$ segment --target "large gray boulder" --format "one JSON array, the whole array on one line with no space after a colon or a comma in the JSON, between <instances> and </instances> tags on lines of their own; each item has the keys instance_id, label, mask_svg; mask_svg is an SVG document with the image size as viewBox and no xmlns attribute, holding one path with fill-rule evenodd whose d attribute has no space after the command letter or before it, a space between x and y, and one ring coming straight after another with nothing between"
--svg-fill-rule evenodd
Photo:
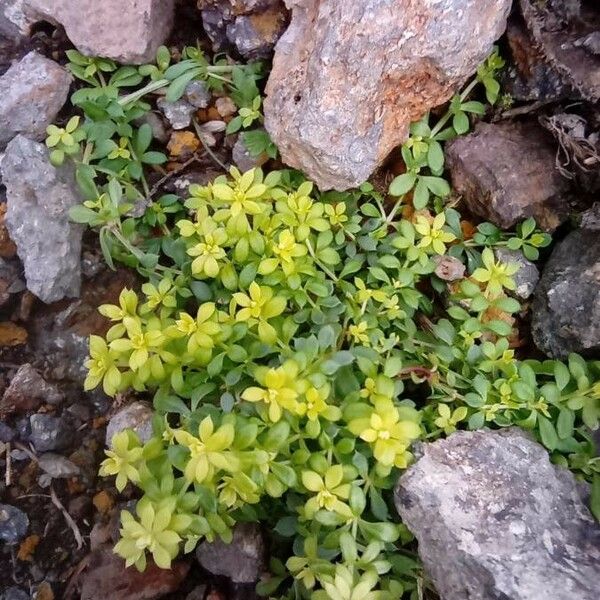
<instances>
[{"instance_id":1,"label":"large gray boulder","mask_svg":"<svg viewBox=\"0 0 600 600\"><path fill-rule=\"evenodd\" d=\"M157 49L166 39L170 32L173 22L174 0L138 0L132 1L114 0L24 0L24 12L31 21L44 20L63 26L68 37L82 54L105 57L124 63L140 64L154 60Z\"/></svg>"},{"instance_id":2,"label":"large gray boulder","mask_svg":"<svg viewBox=\"0 0 600 600\"><path fill-rule=\"evenodd\" d=\"M511 4L509 0L337 0L285 0L292 13L291 23L277 44L272 69L266 89L265 124L285 163L301 170L322 189L348 189L365 181L393 148L406 139L410 123L422 117L429 109L446 101L473 72L490 51L493 43L504 31Z\"/></svg>"},{"instance_id":3,"label":"large gray boulder","mask_svg":"<svg viewBox=\"0 0 600 600\"><path fill-rule=\"evenodd\" d=\"M46 303L57 301L66 297L77 297L80 291L81 277L80 255L83 227L70 222L68 214L70 207L81 202L72 168L66 165L57 169L49 162L48 149L43 145L18 134L8 145L3 159L0 163L0 173L7 192L7 209L6 224L11 237L16 244L19 257L23 261L28 289Z\"/></svg>"},{"instance_id":4,"label":"large gray boulder","mask_svg":"<svg viewBox=\"0 0 600 600\"><path fill-rule=\"evenodd\" d=\"M538 348L551 357L566 357L571 351L590 355L600 351L600 231L585 228L574 231L556 245L550 258L544 268L540 281L536 289L532 309L532 333L534 341Z\"/></svg>"},{"instance_id":5,"label":"large gray boulder","mask_svg":"<svg viewBox=\"0 0 600 600\"><path fill-rule=\"evenodd\" d=\"M600 596L600 526L593 518L581 497L577 482L569 471L552 465L545 449L516 428L499 431L458 432L443 440L423 445L423 456L401 477L395 491L395 500L400 516L419 541L419 552L426 570L443 600L597 600Z\"/></svg>"},{"instance_id":6,"label":"large gray boulder","mask_svg":"<svg viewBox=\"0 0 600 600\"><path fill-rule=\"evenodd\" d=\"M52 123L67 99L72 78L68 72L55 62L44 57L33 50L9 69L0 79L0 149L4 148L9 141L19 133L38 139L45 137L46 127Z\"/></svg>"}]
</instances>

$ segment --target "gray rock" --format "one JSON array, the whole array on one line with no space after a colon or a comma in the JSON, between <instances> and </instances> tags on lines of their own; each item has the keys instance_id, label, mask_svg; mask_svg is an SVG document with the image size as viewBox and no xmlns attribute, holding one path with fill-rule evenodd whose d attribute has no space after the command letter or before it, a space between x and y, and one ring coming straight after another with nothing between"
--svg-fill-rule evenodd
<instances>
[{"instance_id":1,"label":"gray rock","mask_svg":"<svg viewBox=\"0 0 600 600\"><path fill-rule=\"evenodd\" d=\"M434 256L433 258L435 265L436 263L435 273L439 278L445 281L455 281L463 278L465 273L466 267L459 259L451 256Z\"/></svg>"},{"instance_id":2,"label":"gray rock","mask_svg":"<svg viewBox=\"0 0 600 600\"><path fill-rule=\"evenodd\" d=\"M0 33L13 39L17 39L21 36L28 35L30 23L23 12L23 4L24 0L0 0Z\"/></svg>"},{"instance_id":3,"label":"gray rock","mask_svg":"<svg viewBox=\"0 0 600 600\"><path fill-rule=\"evenodd\" d=\"M322 189L344 190L364 182L393 149L407 138L410 123L419 119L433 107L445 102L470 75L489 53L493 43L504 31L511 0L423 0L419 2L400 2L396 0L287 0L286 5L292 9L291 23L277 44L264 102L265 124L285 163L301 170Z\"/></svg>"},{"instance_id":4,"label":"gray rock","mask_svg":"<svg viewBox=\"0 0 600 600\"><path fill-rule=\"evenodd\" d=\"M216 99L215 106L221 117L226 117L234 115L237 111L237 108L233 100L229 97L220 97Z\"/></svg>"},{"instance_id":5,"label":"gray rock","mask_svg":"<svg viewBox=\"0 0 600 600\"><path fill-rule=\"evenodd\" d=\"M551 357L565 357L571 352L588 354L600 351L600 237L597 231L582 229L571 233L555 247L550 258L545 266L539 283L536 290L532 307L532 336L537 347Z\"/></svg>"},{"instance_id":6,"label":"gray rock","mask_svg":"<svg viewBox=\"0 0 600 600\"><path fill-rule=\"evenodd\" d=\"M56 417L45 414L36 414L31 416L29 421L31 429L29 440L33 445L37 452L45 452L64 449L71 445L73 441L73 432L71 427L67 420L63 417Z\"/></svg>"},{"instance_id":7,"label":"gray rock","mask_svg":"<svg viewBox=\"0 0 600 600\"><path fill-rule=\"evenodd\" d=\"M8 146L0 167L3 182L7 190L7 211L6 224L11 237L17 246L18 254L24 264L28 289L46 303L80 295L81 269L80 258L83 227L70 222L68 214L70 207L81 202L77 189L72 168L66 165L57 169L50 164L46 147L19 134Z\"/></svg>"},{"instance_id":8,"label":"gray rock","mask_svg":"<svg viewBox=\"0 0 600 600\"><path fill-rule=\"evenodd\" d=\"M536 0L519 0L521 12L537 47L539 47L548 62L562 75L564 79L586 99L595 102L600 100L600 58L593 50L593 41L591 47L581 42L597 31L597 6L587 8L588 3L580 0L560 0L540 2Z\"/></svg>"},{"instance_id":9,"label":"gray rock","mask_svg":"<svg viewBox=\"0 0 600 600\"><path fill-rule=\"evenodd\" d=\"M600 231L600 202L596 202L593 206L582 214L581 227L585 229L596 231Z\"/></svg>"},{"instance_id":10,"label":"gray rock","mask_svg":"<svg viewBox=\"0 0 600 600\"><path fill-rule=\"evenodd\" d=\"M243 172L247 171L253 168L259 167L266 163L269 159L265 152L256 157L250 153L245 144L243 135L239 135L232 149L232 159L234 164Z\"/></svg>"},{"instance_id":11,"label":"gray rock","mask_svg":"<svg viewBox=\"0 0 600 600\"><path fill-rule=\"evenodd\" d=\"M499 431L458 432L443 440L424 445L422 457L401 477L395 492L395 502L403 521L415 535L426 571L444 600L596 600L600 595L600 528L579 495L576 481L570 472L551 464L546 450L516 428Z\"/></svg>"},{"instance_id":12,"label":"gray rock","mask_svg":"<svg viewBox=\"0 0 600 600\"><path fill-rule=\"evenodd\" d=\"M102 56L124 63L140 64L154 60L157 49L166 39L172 27L174 10L174 0L139 0L127 2L120 0L103 0L99 3L95 0L24 0L24 12L33 20L44 20L64 26L67 35L81 53L92 56Z\"/></svg>"},{"instance_id":13,"label":"gray rock","mask_svg":"<svg viewBox=\"0 0 600 600\"><path fill-rule=\"evenodd\" d=\"M190 126L194 114L196 110L195 107L183 99L173 102L169 102L163 98L161 98L156 102L158 107L175 130L180 130Z\"/></svg>"},{"instance_id":14,"label":"gray rock","mask_svg":"<svg viewBox=\"0 0 600 600\"><path fill-rule=\"evenodd\" d=\"M0 420L0 442L4 443L10 442L15 438L15 434L14 430L5 423Z\"/></svg>"},{"instance_id":15,"label":"gray rock","mask_svg":"<svg viewBox=\"0 0 600 600\"><path fill-rule=\"evenodd\" d=\"M211 41L215 52L225 51L233 48L246 59L269 58L272 54L275 44L285 29L288 18L288 13L282 0L201 0L198 5L201 10L204 29Z\"/></svg>"},{"instance_id":16,"label":"gray rock","mask_svg":"<svg viewBox=\"0 0 600 600\"><path fill-rule=\"evenodd\" d=\"M502 91L508 94L516 101L559 101L572 95L573 91L558 71L548 62L531 37L520 16L509 19L506 35L511 58L505 69L501 72L500 79Z\"/></svg>"},{"instance_id":17,"label":"gray rock","mask_svg":"<svg viewBox=\"0 0 600 600\"><path fill-rule=\"evenodd\" d=\"M213 574L227 577L235 583L253 583L257 581L265 567L265 548L264 541L260 527L253 523L240 523L235 526L232 543L227 544L219 540L212 542L201 542L196 551L197 559L201 566Z\"/></svg>"},{"instance_id":18,"label":"gray rock","mask_svg":"<svg viewBox=\"0 0 600 600\"><path fill-rule=\"evenodd\" d=\"M15 544L25 537L29 524L29 520L26 514L16 507L6 504L0 504L0 540L7 544Z\"/></svg>"},{"instance_id":19,"label":"gray rock","mask_svg":"<svg viewBox=\"0 0 600 600\"><path fill-rule=\"evenodd\" d=\"M239 16L226 27L226 35L228 39L242 56L248 60L269 58L272 54L274 46L285 30L287 15L280 4L259 13Z\"/></svg>"},{"instance_id":20,"label":"gray rock","mask_svg":"<svg viewBox=\"0 0 600 600\"><path fill-rule=\"evenodd\" d=\"M58 64L32 51L7 71L0 79L0 149L4 148L13 137L20 133L36 139L44 139L47 126L51 124L67 99L72 78L70 74Z\"/></svg>"},{"instance_id":21,"label":"gray rock","mask_svg":"<svg viewBox=\"0 0 600 600\"><path fill-rule=\"evenodd\" d=\"M80 472L79 467L62 455L49 452L42 455L38 458L39 467L52 478L67 478L77 476Z\"/></svg>"},{"instance_id":22,"label":"gray rock","mask_svg":"<svg viewBox=\"0 0 600 600\"><path fill-rule=\"evenodd\" d=\"M14 261L7 261L1 258L0 259L0 308L7 304L11 299L12 295L24 290L25 288L25 284L20 278L20 268L18 268Z\"/></svg>"},{"instance_id":23,"label":"gray rock","mask_svg":"<svg viewBox=\"0 0 600 600\"><path fill-rule=\"evenodd\" d=\"M21 366L11 381L0 402L0 413L24 412L30 410L36 410L41 404L46 403L55 405L60 403L64 398L64 396L57 387L46 382L44 378L28 363Z\"/></svg>"},{"instance_id":24,"label":"gray rock","mask_svg":"<svg viewBox=\"0 0 600 600\"><path fill-rule=\"evenodd\" d=\"M505 122L497 124L479 123L471 134L456 139L449 143L446 150L447 164L451 174L454 189L461 195L471 211L503 228L509 228L529 217L534 217L538 225L545 230L553 230L567 217L570 197L570 185L556 169L556 145L553 139L542 127L535 123L515 123Z\"/></svg>"},{"instance_id":25,"label":"gray rock","mask_svg":"<svg viewBox=\"0 0 600 600\"><path fill-rule=\"evenodd\" d=\"M534 263L525 258L521 251L502 248L497 248L494 252L497 261L506 264L515 263L519 265L519 269L513 277L516 287L514 294L522 299L527 299L532 295L539 280L539 273L538 269Z\"/></svg>"},{"instance_id":26,"label":"gray rock","mask_svg":"<svg viewBox=\"0 0 600 600\"><path fill-rule=\"evenodd\" d=\"M212 94L204 81L191 81L186 87L183 97L189 104L196 108L206 108L209 104L212 98Z\"/></svg>"},{"instance_id":27,"label":"gray rock","mask_svg":"<svg viewBox=\"0 0 600 600\"><path fill-rule=\"evenodd\" d=\"M0 596L1 600L30 600L30 595L26 592L18 587L12 586L5 591L3 596Z\"/></svg>"},{"instance_id":28,"label":"gray rock","mask_svg":"<svg viewBox=\"0 0 600 600\"><path fill-rule=\"evenodd\" d=\"M136 401L120 410L111 417L106 430L106 445L110 446L112 440L115 434L128 429L133 429L144 443L148 441L153 436L152 425L153 412L150 406L144 402Z\"/></svg>"}]
</instances>

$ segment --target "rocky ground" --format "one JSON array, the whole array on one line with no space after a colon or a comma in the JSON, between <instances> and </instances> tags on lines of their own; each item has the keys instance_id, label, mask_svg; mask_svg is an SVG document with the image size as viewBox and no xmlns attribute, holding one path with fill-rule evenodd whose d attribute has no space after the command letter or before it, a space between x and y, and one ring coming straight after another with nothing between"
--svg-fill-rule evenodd
<instances>
[{"instance_id":1,"label":"rocky ground","mask_svg":"<svg viewBox=\"0 0 600 600\"><path fill-rule=\"evenodd\" d=\"M290 22L290 14L278 0L183 1L145 0L128 9L120 1L0 0L0 153L4 154L0 173L0 591L2 600L185 598L189 600L250 598L268 552L261 531L251 526L237 531L232 545L200 546L196 556L177 562L170 572L153 567L141 576L110 552L118 537L118 512L128 500L97 474L107 438L129 426L148 436L151 414L146 398L123 395L112 401L100 391L82 392L88 335L106 333L107 323L95 310L102 303L116 302L121 288L138 286L134 272L122 267L112 272L103 261L96 235L68 221L68 208L79 202L72 175L54 169L39 149L49 123L65 123L74 111L66 98L78 86L64 68L68 48L136 65L151 60L161 42L174 49L198 43L209 52L226 52L238 60L271 59L275 43ZM507 230L531 215L543 229L554 233L554 243L537 266L522 257L517 292L530 309L522 318L520 351L531 356L565 357L570 351L600 358L600 212L596 201L600 185L600 12L593 2L534 2L485 2L491 14L511 17L484 20L491 29L474 36L469 18L475 22L480 7L471 2L471 13L458 17L452 1L445 2L435 31L420 31L415 44L439 58L432 81L430 62L415 59L411 45L394 58L404 66L393 81L381 76L389 66L386 51L396 30L413 26L415 17L406 11L391 22L375 11L360 27L370 43L356 46L358 14L344 13L349 22L322 21L325 9L338 10L340 2L319 0L302 4L285 35L268 87L264 121L286 164L302 169L323 188L346 189L367 179L387 183L403 167L392 153L423 104L434 106L445 101L463 75L448 48L468 48L467 74L473 72L487 49L476 47L482 37L499 40L507 64L501 85L505 100L472 133L452 142L447 149L448 173L470 223L484 218ZM572 599L598 598L600 573L600 532L582 503L588 492L550 465L542 448L514 432L505 434L463 433L424 450L418 465L403 478L396 492L399 512L418 534L422 556L443 599L496 598L488 589L489 581L508 581L512 599L552 598L553 578L572 578ZM267 162L268 156L252 157L238 136L224 133L235 112L230 99L190 88L178 104L158 101L151 126L169 155L169 171L153 175L157 189L176 193L194 182L207 182L219 173L220 161L246 169ZM502 500L482 493L501 482L517 486L520 504L511 508L519 517L491 516L489 505ZM561 558L564 570L555 570L558 561L538 563L538 547L549 530L562 532L553 543L569 552ZM502 555L498 531L518 537L524 544L518 559ZM202 125L203 141L217 158L195 156L201 143L190 121L194 114ZM467 538L503 558L483 561L464 546ZM515 472L506 467L503 455L523 455ZM384 124L368 122L373 111L382 111ZM317 69L314 51L317 46L327 68ZM441 520L431 513L431 506L445 506ZM526 535L517 528L524 518L532 524ZM474 481L467 476L471 468L487 476ZM452 40L441 39L440 31L452 31ZM396 111L393 104L403 96L406 102ZM333 131L334 145L322 131Z\"/></svg>"}]
</instances>

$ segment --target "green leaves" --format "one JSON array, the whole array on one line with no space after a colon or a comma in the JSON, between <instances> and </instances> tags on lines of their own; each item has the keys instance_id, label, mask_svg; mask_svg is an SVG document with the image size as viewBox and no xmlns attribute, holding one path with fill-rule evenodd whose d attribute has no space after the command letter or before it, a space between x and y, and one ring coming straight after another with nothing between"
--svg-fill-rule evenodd
<instances>
[{"instance_id":1,"label":"green leaves","mask_svg":"<svg viewBox=\"0 0 600 600\"><path fill-rule=\"evenodd\" d=\"M443 207L452 190L444 176L444 142L469 130L472 119L484 113L484 105L469 99L474 82L451 101L447 112L432 123L429 116L414 124L401 151L406 171L393 180L389 193L401 199L393 205L369 183L349 192L320 192L297 171L230 170L207 185L191 185L186 198L155 193L149 167L166 161L147 124L137 125L150 106L141 101L147 93L168 87L167 99L178 98L195 78L233 98L240 111L228 131L240 130L249 152L274 157L277 152L265 131L256 127L262 120L258 65L242 67L218 57L211 64L198 48L185 48L181 61L172 64L169 50L161 47L155 64L120 68L110 62L73 55L73 63L88 85L73 96L84 117L48 131L48 146L77 163L76 177L86 201L70 211L72 220L98 228L101 248L111 268L118 262L136 268L144 280L140 291L123 290L117 304L100 307L107 320L107 336L91 338L86 390L102 385L111 396L133 390L154 395L154 437L144 445L134 438L122 444L104 474L139 488L140 515L124 517L125 540L117 552L143 569L147 549L165 567L182 550L189 553L200 540L231 539L236 521L264 521L267 529L288 540L285 560L272 562L273 578L261 584L266 593L285 593L291 584L297 597L385 598L418 593L419 565L407 556L412 537L390 509L397 476L412 462L411 446L419 437L431 441L459 429L518 425L531 431L559 461L598 486L589 433L600 421L599 365L572 355L567 362L521 360L513 348L521 305L506 293L514 288L513 269L499 264L492 249L506 246L532 257L550 242L530 218L509 234L488 223L479 223L474 234L455 209ZM497 61L491 60L477 77L493 94ZM145 544L132 543L136 532L144 531ZM124 97L120 90L127 85L138 88Z\"/></svg>"}]
</instances>

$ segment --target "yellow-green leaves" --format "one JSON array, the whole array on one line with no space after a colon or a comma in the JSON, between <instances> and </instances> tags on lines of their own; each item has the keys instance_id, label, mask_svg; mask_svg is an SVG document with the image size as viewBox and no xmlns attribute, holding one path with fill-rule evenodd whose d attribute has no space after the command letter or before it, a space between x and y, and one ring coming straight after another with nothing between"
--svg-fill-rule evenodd
<instances>
[{"instance_id":1,"label":"yellow-green leaves","mask_svg":"<svg viewBox=\"0 0 600 600\"><path fill-rule=\"evenodd\" d=\"M512 277L519 269L518 263L505 263L495 260L493 252L490 248L485 248L482 253L482 258L483 266L475 270L472 277L475 281L486 284L484 294L489 298L496 298L502 293L503 289L514 290L516 286Z\"/></svg>"},{"instance_id":2,"label":"yellow-green leaves","mask_svg":"<svg viewBox=\"0 0 600 600\"><path fill-rule=\"evenodd\" d=\"M138 522L129 511L122 511L121 516L122 527L120 531L121 539L115 547L115 552L125 559L127 567L134 565L141 571L145 570L146 562L146 550L150 553L157 566L164 569L170 568L171 561L177 556L182 539L178 532L192 521L189 517L179 517L173 513L174 507L172 503L163 503L155 506L148 498L143 498L137 504L136 510L139 520Z\"/></svg>"},{"instance_id":3,"label":"yellow-green leaves","mask_svg":"<svg viewBox=\"0 0 600 600\"><path fill-rule=\"evenodd\" d=\"M111 449L106 451L107 458L102 463L100 469L100 475L105 476L109 476L116 475L115 485L118 491L122 491L125 487L128 481L135 483L139 483L140 477L138 469L142 458L143 451L138 437L132 430L127 430L115 434L111 443Z\"/></svg>"},{"instance_id":4,"label":"yellow-green leaves","mask_svg":"<svg viewBox=\"0 0 600 600\"><path fill-rule=\"evenodd\" d=\"M122 383L122 376L117 366L118 353L110 348L102 338L93 334L90 338L90 357L85 363L88 373L85 380L84 389L89 390L93 389L102 383L105 393L111 396L115 395L120 388Z\"/></svg>"},{"instance_id":5,"label":"yellow-green leaves","mask_svg":"<svg viewBox=\"0 0 600 600\"><path fill-rule=\"evenodd\" d=\"M265 406L269 419L273 422L277 422L281 419L284 409L294 412L299 411L297 401L298 396L297 385L298 368L296 363L292 361L287 361L281 367L258 371L256 376L259 383L263 384L265 388L257 387L248 387L242 394L242 399L255 403L261 403Z\"/></svg>"},{"instance_id":6,"label":"yellow-green leaves","mask_svg":"<svg viewBox=\"0 0 600 600\"><path fill-rule=\"evenodd\" d=\"M215 345L215 339L222 334L222 328L219 324L218 319L218 314L214 303L211 302L200 305L198 309L195 319L185 312L180 313L179 318L176 322L176 328L177 332L188 337L187 348L188 352L192 354L196 352L200 349L210 351Z\"/></svg>"},{"instance_id":7,"label":"yellow-green leaves","mask_svg":"<svg viewBox=\"0 0 600 600\"><path fill-rule=\"evenodd\" d=\"M282 314L286 306L286 301L284 297L280 296L274 296L273 290L269 287L265 286L259 286L256 282L252 282L249 287L248 293L238 292L233 294L233 301L239 308L235 314L235 320L238 322L248 322L250 326L257 325L258 336L263 342L272 344L276 342L277 338L277 333L274 327L267 321Z\"/></svg>"},{"instance_id":8,"label":"yellow-green leaves","mask_svg":"<svg viewBox=\"0 0 600 600\"><path fill-rule=\"evenodd\" d=\"M207 416L200 424L197 437L185 431L179 430L174 431L174 437L178 444L189 450L190 456L185 469L184 474L188 481L201 483L214 476L214 470L235 471L238 467L238 459L233 453L228 451L232 444L235 432L232 424L225 424L215 430L213 420Z\"/></svg>"},{"instance_id":9,"label":"yellow-green leaves","mask_svg":"<svg viewBox=\"0 0 600 600\"><path fill-rule=\"evenodd\" d=\"M449 435L456 430L456 425L465 419L468 413L468 409L464 406L456 408L453 412L447 404L438 404L438 413L439 415L434 422L436 426L444 430L445 434Z\"/></svg>"},{"instance_id":10,"label":"yellow-green leaves","mask_svg":"<svg viewBox=\"0 0 600 600\"><path fill-rule=\"evenodd\" d=\"M301 477L302 483L307 490L316 494L307 501L304 506L304 511L306 518L311 519L317 511L321 509L334 512L344 518L352 518L352 512L347 503L343 501L348 499L350 492L350 483L343 483L344 475L344 471L342 465L332 465L325 472L324 477L315 471L309 470L303 471Z\"/></svg>"},{"instance_id":11,"label":"yellow-green leaves","mask_svg":"<svg viewBox=\"0 0 600 600\"><path fill-rule=\"evenodd\" d=\"M376 399L372 410L368 416L350 421L348 427L352 432L371 445L375 459L384 467L390 467L394 466L402 468L406 467L411 456L408 450L410 443L421 435L421 428L417 421L417 415L403 408L403 415L412 416L412 420L401 420L400 411L390 399Z\"/></svg>"},{"instance_id":12,"label":"yellow-green leaves","mask_svg":"<svg viewBox=\"0 0 600 600\"><path fill-rule=\"evenodd\" d=\"M190 256L196 257L193 261L191 266L192 272L195 276L213 278L218 276L220 268L220 261L225 258L226 252L222 246L227 240L227 235L224 229L218 228L214 222L210 221L204 221L202 228L201 241L187 250Z\"/></svg>"},{"instance_id":13,"label":"yellow-green leaves","mask_svg":"<svg viewBox=\"0 0 600 600\"><path fill-rule=\"evenodd\" d=\"M445 221L445 216L443 212L434 217L431 222L426 216L417 215L414 226L415 230L421 237L418 246L438 255L443 255L446 251L446 244L455 240L455 235L444 229Z\"/></svg>"}]
</instances>

